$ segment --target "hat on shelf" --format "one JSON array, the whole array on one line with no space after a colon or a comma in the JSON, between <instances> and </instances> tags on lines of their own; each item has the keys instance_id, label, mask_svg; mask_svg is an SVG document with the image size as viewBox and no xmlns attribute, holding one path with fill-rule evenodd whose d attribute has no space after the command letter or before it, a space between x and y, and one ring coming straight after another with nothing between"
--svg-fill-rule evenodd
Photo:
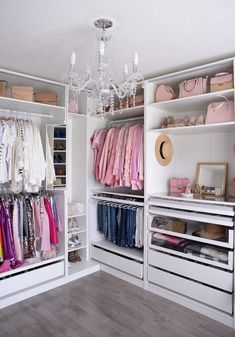
<instances>
[{"instance_id":1,"label":"hat on shelf","mask_svg":"<svg viewBox=\"0 0 235 337\"><path fill-rule=\"evenodd\" d=\"M202 225L201 231L200 231L196 234L199 234L197 235L203 238L214 239L219 239L225 237L225 229L223 226L212 224L206 224Z\"/></svg>"},{"instance_id":2,"label":"hat on shelf","mask_svg":"<svg viewBox=\"0 0 235 337\"><path fill-rule=\"evenodd\" d=\"M160 165L165 166L166 166L171 162L173 154L173 146L171 140L168 135L164 134L160 134L157 139L155 145L155 155L157 160Z\"/></svg>"}]
</instances>

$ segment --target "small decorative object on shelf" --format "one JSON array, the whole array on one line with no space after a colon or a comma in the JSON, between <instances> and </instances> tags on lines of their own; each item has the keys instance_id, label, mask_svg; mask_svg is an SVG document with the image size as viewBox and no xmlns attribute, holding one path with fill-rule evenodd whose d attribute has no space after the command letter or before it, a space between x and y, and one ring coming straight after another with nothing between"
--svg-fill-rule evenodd
<instances>
[{"instance_id":1,"label":"small decorative object on shelf","mask_svg":"<svg viewBox=\"0 0 235 337\"><path fill-rule=\"evenodd\" d=\"M71 231L74 229L79 229L79 224L75 216L74 218L70 218L68 221L68 230Z\"/></svg>"},{"instance_id":2,"label":"small decorative object on shelf","mask_svg":"<svg viewBox=\"0 0 235 337\"><path fill-rule=\"evenodd\" d=\"M190 182L188 178L171 178L170 181L170 192L171 194L188 193L189 193L188 190L189 192L189 189L191 194L190 186Z\"/></svg>"}]
</instances>

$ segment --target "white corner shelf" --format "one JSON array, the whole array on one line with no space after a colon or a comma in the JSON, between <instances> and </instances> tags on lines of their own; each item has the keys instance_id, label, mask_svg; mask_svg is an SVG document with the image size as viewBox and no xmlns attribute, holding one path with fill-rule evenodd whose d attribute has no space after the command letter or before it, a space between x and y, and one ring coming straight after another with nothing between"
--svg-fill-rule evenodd
<instances>
[{"instance_id":1,"label":"white corner shelf","mask_svg":"<svg viewBox=\"0 0 235 337\"><path fill-rule=\"evenodd\" d=\"M61 114L65 115L65 107L52 105L45 104L29 101L20 100L6 97L0 97L0 105L1 109L5 109L14 111L25 112L43 115L47 116L52 115L56 115Z\"/></svg>"},{"instance_id":2,"label":"white corner shelf","mask_svg":"<svg viewBox=\"0 0 235 337\"><path fill-rule=\"evenodd\" d=\"M86 213L79 213L81 214L69 215L68 214L68 219L73 218L79 217L86 216Z\"/></svg>"},{"instance_id":3,"label":"white corner shelf","mask_svg":"<svg viewBox=\"0 0 235 337\"><path fill-rule=\"evenodd\" d=\"M146 105L146 107L155 109L159 109L165 111L173 113L186 113L190 111L198 111L205 110L209 104L215 101L222 101L225 99L221 96L225 96L228 99L234 99L234 89L227 89L229 90L225 90L217 92L213 92L200 95L192 96L183 98L179 98L172 100L165 101L161 102L154 102Z\"/></svg>"},{"instance_id":4,"label":"white corner shelf","mask_svg":"<svg viewBox=\"0 0 235 337\"><path fill-rule=\"evenodd\" d=\"M68 230L68 234L74 234L83 233L87 231L86 228L76 228L78 229L74 228L73 230Z\"/></svg>"},{"instance_id":5,"label":"white corner shelf","mask_svg":"<svg viewBox=\"0 0 235 337\"><path fill-rule=\"evenodd\" d=\"M125 247L121 247L112 242L109 241L105 239L101 239L103 240L92 241L91 244L96 247L102 248L106 250L110 251L114 253L119 254L134 260L138 261L143 262L143 250L138 248L132 247L134 248Z\"/></svg>"},{"instance_id":6,"label":"white corner shelf","mask_svg":"<svg viewBox=\"0 0 235 337\"><path fill-rule=\"evenodd\" d=\"M68 248L68 252L70 252L83 249L87 248L87 245L78 245L78 246L70 248Z\"/></svg>"},{"instance_id":7,"label":"white corner shelf","mask_svg":"<svg viewBox=\"0 0 235 337\"><path fill-rule=\"evenodd\" d=\"M150 129L149 132L152 133L163 133L171 135L187 135L200 134L204 134L210 132L234 132L235 130L235 121L231 121L233 122L228 122L211 124L207 124L191 126L178 127Z\"/></svg>"},{"instance_id":8,"label":"white corner shelf","mask_svg":"<svg viewBox=\"0 0 235 337\"><path fill-rule=\"evenodd\" d=\"M76 113L74 113L68 112L68 117L74 118L81 117L85 118L88 116L86 114Z\"/></svg>"}]
</instances>

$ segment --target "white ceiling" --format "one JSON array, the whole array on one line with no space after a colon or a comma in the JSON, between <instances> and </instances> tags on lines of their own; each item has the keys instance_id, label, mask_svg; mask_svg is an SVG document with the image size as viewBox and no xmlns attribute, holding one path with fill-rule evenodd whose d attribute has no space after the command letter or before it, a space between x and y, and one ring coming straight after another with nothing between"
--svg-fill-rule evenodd
<instances>
[{"instance_id":1,"label":"white ceiling","mask_svg":"<svg viewBox=\"0 0 235 337\"><path fill-rule=\"evenodd\" d=\"M93 23L97 18L106 17L114 20L112 53L120 66L131 61L134 52L138 50L140 63L139 70L146 76L159 74L190 65L196 65L206 61L216 60L235 55L235 0L111 0L0 0L0 67L59 80L69 60L71 51L76 50L80 69L84 67L94 41L94 32Z\"/></svg>"}]
</instances>

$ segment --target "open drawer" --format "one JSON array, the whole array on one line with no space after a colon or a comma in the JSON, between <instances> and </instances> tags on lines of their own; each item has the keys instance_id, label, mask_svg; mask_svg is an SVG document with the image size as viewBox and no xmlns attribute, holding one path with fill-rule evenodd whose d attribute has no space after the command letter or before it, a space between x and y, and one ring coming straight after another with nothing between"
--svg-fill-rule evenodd
<instances>
[{"instance_id":1,"label":"open drawer","mask_svg":"<svg viewBox=\"0 0 235 337\"><path fill-rule=\"evenodd\" d=\"M148 247L155 250L162 252L163 252L189 260L195 261L208 265L214 266L219 268L228 270L232 271L234 262L233 261L233 251L224 249L222 250L226 252L227 259L228 260L224 261L213 259L203 254L196 254L196 255L189 251L183 250L178 250L172 246L168 246L163 244L162 245L152 241L152 232L148 233ZM220 246L218 250L221 250ZM196 243L194 242L192 241L192 243ZM212 248L214 248L213 245Z\"/></svg>"},{"instance_id":2,"label":"open drawer","mask_svg":"<svg viewBox=\"0 0 235 337\"><path fill-rule=\"evenodd\" d=\"M163 234L170 235L182 238L189 240L193 240L202 243L213 245L224 248L233 249L234 245L234 229L230 227L223 226L215 224L215 229L221 231L222 236L213 238L213 234L217 234L215 233L210 234L206 232L203 233L203 228L205 232L205 229L208 223L202 223L199 221L185 220L181 218L176 219L170 216L152 215L148 215L148 230L154 232L162 233ZM177 226L177 222L185 225L185 232L181 233L177 231L173 231L171 227L174 221ZM208 225L211 226L212 222Z\"/></svg>"},{"instance_id":3,"label":"open drawer","mask_svg":"<svg viewBox=\"0 0 235 337\"><path fill-rule=\"evenodd\" d=\"M55 263L32 270L26 271L28 272L23 272L17 275L10 277L0 280L0 298L14 293L19 291L26 290L26 289L60 277L64 276L64 260L59 262Z\"/></svg>"}]
</instances>

